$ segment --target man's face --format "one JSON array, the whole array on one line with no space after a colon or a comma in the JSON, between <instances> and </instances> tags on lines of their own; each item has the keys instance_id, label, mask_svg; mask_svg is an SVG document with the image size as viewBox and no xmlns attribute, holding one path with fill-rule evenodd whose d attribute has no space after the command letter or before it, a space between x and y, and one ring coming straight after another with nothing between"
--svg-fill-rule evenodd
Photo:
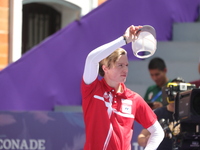
<instances>
[{"instance_id":1,"label":"man's face","mask_svg":"<svg viewBox=\"0 0 200 150\"><path fill-rule=\"evenodd\" d=\"M166 69L162 71L163 70L154 69L150 69L149 72L152 79L156 84L157 86L161 87L165 85L166 79L166 71L167 73Z\"/></svg>"},{"instance_id":2,"label":"man's face","mask_svg":"<svg viewBox=\"0 0 200 150\"><path fill-rule=\"evenodd\" d=\"M126 55L121 55L119 59L109 68L106 67L104 71L105 71L106 78L109 79L109 82L120 83L124 83L126 80L128 72L128 60Z\"/></svg>"}]
</instances>

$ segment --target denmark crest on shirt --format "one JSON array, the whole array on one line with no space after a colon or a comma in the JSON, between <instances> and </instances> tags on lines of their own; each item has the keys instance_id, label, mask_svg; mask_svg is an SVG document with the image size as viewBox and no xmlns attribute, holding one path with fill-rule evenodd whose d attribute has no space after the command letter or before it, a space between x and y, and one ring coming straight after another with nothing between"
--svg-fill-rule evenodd
<instances>
[{"instance_id":1,"label":"denmark crest on shirt","mask_svg":"<svg viewBox=\"0 0 200 150\"><path fill-rule=\"evenodd\" d=\"M124 113L131 114L132 110L132 100L124 99L121 100L122 104L122 112Z\"/></svg>"},{"instance_id":2,"label":"denmark crest on shirt","mask_svg":"<svg viewBox=\"0 0 200 150\"><path fill-rule=\"evenodd\" d=\"M106 91L103 95L104 100L108 101L109 97L109 93L107 92Z\"/></svg>"}]
</instances>

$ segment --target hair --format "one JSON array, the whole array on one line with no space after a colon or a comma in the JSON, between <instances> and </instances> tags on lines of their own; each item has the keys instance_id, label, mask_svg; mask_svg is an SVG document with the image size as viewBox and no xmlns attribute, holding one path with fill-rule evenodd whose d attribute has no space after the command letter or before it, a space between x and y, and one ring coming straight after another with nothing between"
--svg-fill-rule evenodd
<instances>
[{"instance_id":1,"label":"hair","mask_svg":"<svg viewBox=\"0 0 200 150\"><path fill-rule=\"evenodd\" d=\"M159 58L160 57L156 57L152 59L151 59L149 63L148 68L149 70L153 69L157 69L163 71L165 68L166 70L166 65L163 59Z\"/></svg>"},{"instance_id":2,"label":"hair","mask_svg":"<svg viewBox=\"0 0 200 150\"><path fill-rule=\"evenodd\" d=\"M99 62L99 72L100 76L104 77L105 74L103 69L102 68L103 65L105 65L105 66L110 68L114 63L115 65L115 63L119 58L121 55L125 55L127 54L126 50L123 49L123 48L119 48L116 50L107 57L105 58Z\"/></svg>"}]
</instances>

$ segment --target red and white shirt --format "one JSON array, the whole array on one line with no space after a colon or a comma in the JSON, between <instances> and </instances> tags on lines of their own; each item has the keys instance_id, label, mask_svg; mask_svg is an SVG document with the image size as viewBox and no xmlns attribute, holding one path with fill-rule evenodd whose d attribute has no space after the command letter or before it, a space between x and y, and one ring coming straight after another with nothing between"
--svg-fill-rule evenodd
<instances>
[{"instance_id":1,"label":"red and white shirt","mask_svg":"<svg viewBox=\"0 0 200 150\"><path fill-rule=\"evenodd\" d=\"M116 93L115 89L111 88L105 81L104 79L100 80L98 78L90 84L86 84L82 79L81 89L82 95L82 104L85 124L86 130L86 141L85 145L84 150L131 150L131 144L130 144L132 137L134 120L141 124L144 128L147 128L154 124L157 119L156 116L149 106L146 103L140 95L128 89L122 82L122 86L125 92L121 93Z\"/></svg>"},{"instance_id":2,"label":"red and white shirt","mask_svg":"<svg viewBox=\"0 0 200 150\"><path fill-rule=\"evenodd\" d=\"M143 99L141 96L125 87L124 83L121 83L124 93L116 93L115 89L108 86L104 79L98 81L99 62L108 56L118 48L126 44L124 40L123 35L115 40L101 46L97 48L89 53L86 59L81 88L82 96L82 104L84 116L85 125L86 129L86 141L85 145L84 150L130 150L131 148L130 141L131 143L132 136L134 119L144 127L148 129L151 134L147 143L145 150L152 150L156 149L164 137L164 133L161 127L158 122L155 114Z\"/></svg>"}]
</instances>

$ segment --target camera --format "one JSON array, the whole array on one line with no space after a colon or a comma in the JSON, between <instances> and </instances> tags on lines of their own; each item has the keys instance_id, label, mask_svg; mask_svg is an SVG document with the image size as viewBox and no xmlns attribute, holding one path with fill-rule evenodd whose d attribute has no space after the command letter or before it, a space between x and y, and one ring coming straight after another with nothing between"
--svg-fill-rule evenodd
<instances>
[{"instance_id":1,"label":"camera","mask_svg":"<svg viewBox=\"0 0 200 150\"><path fill-rule=\"evenodd\" d=\"M178 93L192 89L196 87L194 84L186 83L179 83L172 82L168 83L162 90L163 90L163 95L165 100L169 103L174 103L174 102L176 98Z\"/></svg>"},{"instance_id":2,"label":"camera","mask_svg":"<svg viewBox=\"0 0 200 150\"><path fill-rule=\"evenodd\" d=\"M195 123L200 123L200 89L195 89L197 88L193 89L178 93L177 96L175 103L175 113L177 114L177 118L182 122Z\"/></svg>"},{"instance_id":3,"label":"camera","mask_svg":"<svg viewBox=\"0 0 200 150\"><path fill-rule=\"evenodd\" d=\"M174 135L173 140L173 150L200 150L200 89L195 86L194 84L186 83L176 83L170 82L172 83L168 83L162 90L163 94L163 98L169 103L174 103L175 106L174 119L179 122L180 132L176 135Z\"/></svg>"}]
</instances>

